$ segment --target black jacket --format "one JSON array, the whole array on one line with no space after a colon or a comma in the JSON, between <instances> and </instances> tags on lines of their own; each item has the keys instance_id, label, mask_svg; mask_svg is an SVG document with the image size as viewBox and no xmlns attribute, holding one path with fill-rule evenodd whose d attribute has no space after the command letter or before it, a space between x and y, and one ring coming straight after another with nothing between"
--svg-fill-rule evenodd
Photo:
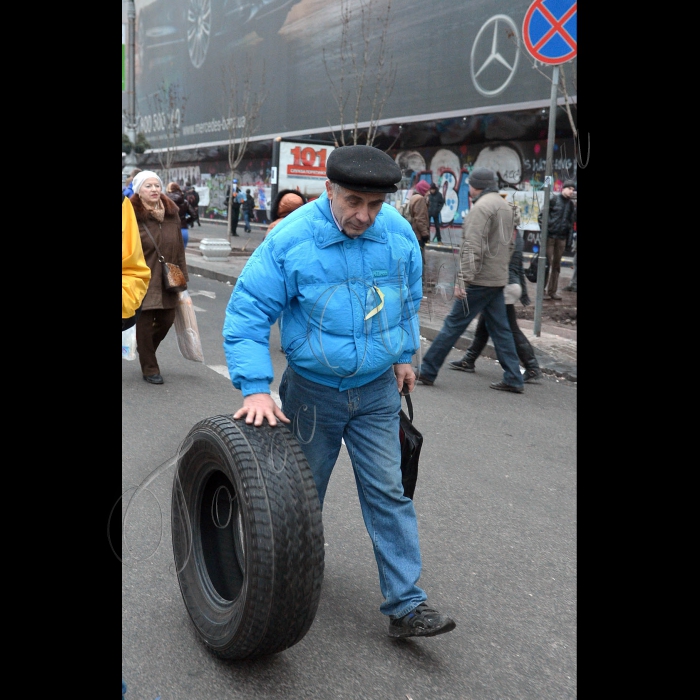
<instances>
[{"instance_id":1,"label":"black jacket","mask_svg":"<svg viewBox=\"0 0 700 700\"><path fill-rule=\"evenodd\" d=\"M564 197L559 193L550 198L549 207L548 237L560 239L567 239L573 230L573 224L576 220L576 208L572 200Z\"/></svg>"},{"instance_id":2,"label":"black jacket","mask_svg":"<svg viewBox=\"0 0 700 700\"><path fill-rule=\"evenodd\" d=\"M242 206L243 210L249 212L247 213L252 213L255 207L255 202L253 197L251 194L247 194L245 204L244 202Z\"/></svg>"},{"instance_id":3,"label":"black jacket","mask_svg":"<svg viewBox=\"0 0 700 700\"><path fill-rule=\"evenodd\" d=\"M509 265L509 273L508 284L520 284L521 288L521 295L520 300L523 305L527 305L531 303L528 292L527 280L523 266L523 257L524 243L522 231L517 231L515 239L515 245Z\"/></svg>"},{"instance_id":4,"label":"black jacket","mask_svg":"<svg viewBox=\"0 0 700 700\"><path fill-rule=\"evenodd\" d=\"M182 229L187 228L189 223L195 218L196 214L182 192L170 192L165 195L172 200L177 205Z\"/></svg>"},{"instance_id":5,"label":"black jacket","mask_svg":"<svg viewBox=\"0 0 700 700\"><path fill-rule=\"evenodd\" d=\"M438 216L444 206L445 202L443 195L439 191L431 192L430 191L429 198L428 208L430 216Z\"/></svg>"}]
</instances>

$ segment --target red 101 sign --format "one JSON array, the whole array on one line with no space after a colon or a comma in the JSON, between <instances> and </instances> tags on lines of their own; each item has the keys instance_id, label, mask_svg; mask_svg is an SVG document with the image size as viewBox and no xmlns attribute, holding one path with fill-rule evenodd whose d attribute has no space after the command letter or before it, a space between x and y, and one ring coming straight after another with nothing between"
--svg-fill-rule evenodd
<instances>
[{"instance_id":1,"label":"red 101 sign","mask_svg":"<svg viewBox=\"0 0 700 700\"><path fill-rule=\"evenodd\" d=\"M325 177L326 169L327 148L321 148L317 150L309 146L305 147L299 146L290 149L290 154L293 158L293 162L287 165L287 175L291 177L302 176Z\"/></svg>"},{"instance_id":2,"label":"red 101 sign","mask_svg":"<svg viewBox=\"0 0 700 700\"><path fill-rule=\"evenodd\" d=\"M331 143L287 140L281 139L279 145L279 154L277 162L272 164L277 168L277 185L279 190L286 189L298 189L309 199L313 199L321 195L325 190L327 159L336 147Z\"/></svg>"}]
</instances>

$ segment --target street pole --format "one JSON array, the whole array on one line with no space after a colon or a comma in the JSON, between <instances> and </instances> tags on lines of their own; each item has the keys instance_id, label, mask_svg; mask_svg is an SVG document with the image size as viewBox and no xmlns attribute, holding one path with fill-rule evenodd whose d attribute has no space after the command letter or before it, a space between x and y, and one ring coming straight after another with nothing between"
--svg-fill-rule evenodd
<instances>
[{"instance_id":1,"label":"street pole","mask_svg":"<svg viewBox=\"0 0 700 700\"><path fill-rule=\"evenodd\" d=\"M545 274L547 255L547 241L550 193L552 188L552 163L555 134L556 113L559 73L559 65L555 65L553 69L551 97L550 104L544 190L544 199L542 215L542 222L538 255L537 282L533 330L535 337L541 337L541 321L545 281Z\"/></svg>"},{"instance_id":2,"label":"street pole","mask_svg":"<svg viewBox=\"0 0 700 700\"><path fill-rule=\"evenodd\" d=\"M127 90L128 110L126 128L126 133L132 145L131 151L126 158L126 165L131 166L136 166L137 162L135 150L136 134L135 80L135 5L134 0L127 0L128 33L127 38L128 69L127 78Z\"/></svg>"}]
</instances>

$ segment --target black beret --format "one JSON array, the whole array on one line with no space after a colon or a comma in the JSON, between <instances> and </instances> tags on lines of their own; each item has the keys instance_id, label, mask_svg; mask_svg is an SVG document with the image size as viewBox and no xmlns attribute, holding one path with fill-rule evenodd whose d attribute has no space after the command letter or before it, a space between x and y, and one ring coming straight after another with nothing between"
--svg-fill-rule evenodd
<instances>
[{"instance_id":1,"label":"black beret","mask_svg":"<svg viewBox=\"0 0 700 700\"><path fill-rule=\"evenodd\" d=\"M326 174L329 180L351 190L361 192L369 192L392 193L397 191L396 183L400 181L402 177L401 169L389 155L374 147L362 145L336 147L327 159L326 168Z\"/></svg>"}]
</instances>

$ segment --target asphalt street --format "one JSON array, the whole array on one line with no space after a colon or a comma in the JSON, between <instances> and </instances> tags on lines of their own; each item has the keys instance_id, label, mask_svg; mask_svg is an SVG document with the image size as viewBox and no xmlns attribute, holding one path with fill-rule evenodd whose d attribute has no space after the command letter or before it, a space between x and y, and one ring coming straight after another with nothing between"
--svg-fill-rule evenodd
<instances>
[{"instance_id":1,"label":"asphalt street","mask_svg":"<svg viewBox=\"0 0 700 700\"><path fill-rule=\"evenodd\" d=\"M393 640L387 636L387 619L377 610L382 602L371 544L362 519L349 457L342 449L324 504L325 570L320 605L310 630L298 644L272 657L246 662L219 661L201 643L185 609L174 568L170 529L170 504L177 447L199 419L236 412L243 400L228 378L220 333L232 285L193 274L188 287L196 310L205 363L186 361L179 353L173 328L157 352L165 384L156 386L143 382L138 361L122 361L122 676L128 687L127 700L253 700L312 698L319 700L565 700L577 697L576 498L576 384L548 377L519 395L489 390L489 384L503 377L497 361L481 357L476 375L442 369L440 384L414 390L415 424L425 437L415 497L423 559L421 582L433 606L451 615L458 622L454 632L429 639ZM273 397L286 363L274 325L270 345L275 375ZM462 355L455 349L447 361Z\"/></svg>"}]
</instances>

